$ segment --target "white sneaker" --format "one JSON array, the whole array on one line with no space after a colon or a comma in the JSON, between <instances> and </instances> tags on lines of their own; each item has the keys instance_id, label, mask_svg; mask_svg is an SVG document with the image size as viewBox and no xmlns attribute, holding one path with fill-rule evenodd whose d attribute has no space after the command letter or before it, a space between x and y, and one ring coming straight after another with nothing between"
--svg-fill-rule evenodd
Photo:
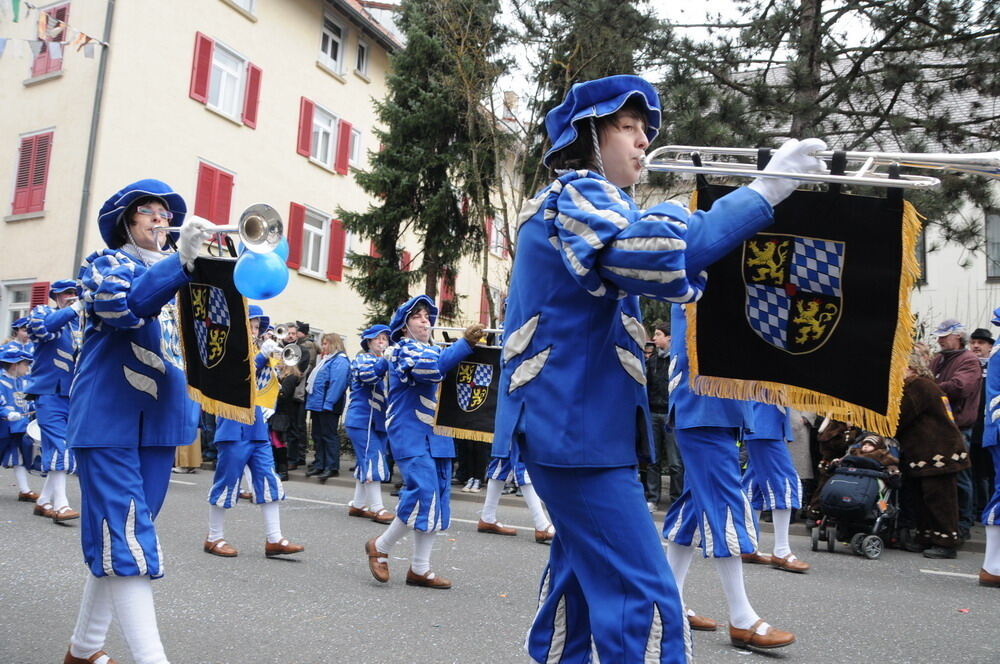
<instances>
[{"instance_id":1,"label":"white sneaker","mask_svg":"<svg viewBox=\"0 0 1000 664\"><path fill-rule=\"evenodd\" d=\"M472 489L473 484L475 480L473 478L469 478L461 490L463 492L470 492Z\"/></svg>"},{"instance_id":2,"label":"white sneaker","mask_svg":"<svg viewBox=\"0 0 1000 664\"><path fill-rule=\"evenodd\" d=\"M475 478L472 482L471 487L469 491L475 493L481 492L481 481Z\"/></svg>"},{"instance_id":3,"label":"white sneaker","mask_svg":"<svg viewBox=\"0 0 1000 664\"><path fill-rule=\"evenodd\" d=\"M656 504L652 502L647 502L647 507L650 513L651 513L655 512L656 508Z\"/></svg>"}]
</instances>

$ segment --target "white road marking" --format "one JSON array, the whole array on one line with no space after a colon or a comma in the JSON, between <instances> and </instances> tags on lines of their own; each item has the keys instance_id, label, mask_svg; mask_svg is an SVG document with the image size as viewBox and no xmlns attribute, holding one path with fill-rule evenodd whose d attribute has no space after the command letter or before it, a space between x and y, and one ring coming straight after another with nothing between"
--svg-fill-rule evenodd
<instances>
[{"instance_id":1,"label":"white road marking","mask_svg":"<svg viewBox=\"0 0 1000 664\"><path fill-rule=\"evenodd\" d=\"M171 479L169 482L183 485L196 486L198 485L194 482L183 481L179 480Z\"/></svg>"},{"instance_id":2,"label":"white road marking","mask_svg":"<svg viewBox=\"0 0 1000 664\"><path fill-rule=\"evenodd\" d=\"M972 574L952 572L924 569L919 569L920 572L928 574L973 579L978 579L978 575Z\"/></svg>"}]
</instances>

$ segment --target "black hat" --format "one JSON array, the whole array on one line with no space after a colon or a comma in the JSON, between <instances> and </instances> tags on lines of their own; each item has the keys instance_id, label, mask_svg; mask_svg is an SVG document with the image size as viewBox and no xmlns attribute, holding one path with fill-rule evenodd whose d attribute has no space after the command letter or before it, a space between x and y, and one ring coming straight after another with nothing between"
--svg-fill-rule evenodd
<instances>
[{"instance_id":1,"label":"black hat","mask_svg":"<svg viewBox=\"0 0 1000 664\"><path fill-rule=\"evenodd\" d=\"M991 335L990 331L986 329L982 328L978 328L972 332L969 339L978 339L986 341L991 344L991 345L995 343L995 339Z\"/></svg>"},{"instance_id":2,"label":"black hat","mask_svg":"<svg viewBox=\"0 0 1000 664\"><path fill-rule=\"evenodd\" d=\"M301 321L296 321L296 327L298 331L304 333L302 334L308 335L310 330L309 324Z\"/></svg>"}]
</instances>

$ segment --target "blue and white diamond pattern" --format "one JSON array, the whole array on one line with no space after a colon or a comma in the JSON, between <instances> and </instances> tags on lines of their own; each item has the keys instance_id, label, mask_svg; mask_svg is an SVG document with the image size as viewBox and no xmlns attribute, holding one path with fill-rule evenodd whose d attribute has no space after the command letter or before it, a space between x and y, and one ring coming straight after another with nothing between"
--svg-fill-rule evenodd
<instances>
[{"instance_id":1,"label":"blue and white diamond pattern","mask_svg":"<svg viewBox=\"0 0 1000 664\"><path fill-rule=\"evenodd\" d=\"M257 390L260 391L267 388L271 380L273 372L272 368L269 365L265 364L261 369L257 371L256 378Z\"/></svg>"},{"instance_id":2,"label":"blue and white diamond pattern","mask_svg":"<svg viewBox=\"0 0 1000 664\"><path fill-rule=\"evenodd\" d=\"M467 410L471 398L472 386L467 383L461 383L457 385L457 397L459 405L463 410Z\"/></svg>"},{"instance_id":3,"label":"blue and white diamond pattern","mask_svg":"<svg viewBox=\"0 0 1000 664\"><path fill-rule=\"evenodd\" d=\"M489 386L493 375L493 367L490 365L480 365L475 369L474 380L474 384L481 386Z\"/></svg>"},{"instance_id":4,"label":"blue and white diamond pattern","mask_svg":"<svg viewBox=\"0 0 1000 664\"><path fill-rule=\"evenodd\" d=\"M780 348L786 348L787 333L786 326L790 304L790 298L783 292L777 290L773 287L758 285L747 285L747 312L750 325L763 339Z\"/></svg>"},{"instance_id":5,"label":"blue and white diamond pattern","mask_svg":"<svg viewBox=\"0 0 1000 664\"><path fill-rule=\"evenodd\" d=\"M224 292L217 287L211 286L207 288L209 292L208 307L208 322L228 328L230 324L230 316ZM200 356L203 364L208 364L208 326L202 320L194 325Z\"/></svg>"},{"instance_id":6,"label":"blue and white diamond pattern","mask_svg":"<svg viewBox=\"0 0 1000 664\"><path fill-rule=\"evenodd\" d=\"M839 242L799 237L795 239L791 270L789 281L802 290L841 298L841 267L843 263L844 242Z\"/></svg>"}]
</instances>

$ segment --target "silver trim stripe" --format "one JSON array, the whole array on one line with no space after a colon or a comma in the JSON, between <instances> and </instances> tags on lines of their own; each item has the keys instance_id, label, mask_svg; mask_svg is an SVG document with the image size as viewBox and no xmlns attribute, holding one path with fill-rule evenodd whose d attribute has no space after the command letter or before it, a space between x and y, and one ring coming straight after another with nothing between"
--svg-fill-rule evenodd
<instances>
[{"instance_id":1,"label":"silver trim stripe","mask_svg":"<svg viewBox=\"0 0 1000 664\"><path fill-rule=\"evenodd\" d=\"M685 270L654 270L634 268L628 268L610 265L605 265L604 269L624 277L649 282L668 284L683 278L687 275Z\"/></svg>"},{"instance_id":2,"label":"silver trim stripe","mask_svg":"<svg viewBox=\"0 0 1000 664\"><path fill-rule=\"evenodd\" d=\"M551 351L551 346L538 353L522 362L515 370L512 374L508 388L508 394L536 378L544 366Z\"/></svg>"},{"instance_id":3,"label":"silver trim stripe","mask_svg":"<svg viewBox=\"0 0 1000 664\"><path fill-rule=\"evenodd\" d=\"M131 346L133 353L138 360L145 365L161 373L165 373L165 365L161 357L152 351L141 346L131 341Z\"/></svg>"},{"instance_id":4,"label":"silver trim stripe","mask_svg":"<svg viewBox=\"0 0 1000 664\"><path fill-rule=\"evenodd\" d=\"M124 534L127 543L132 556L134 559L138 568L138 575L142 576L146 575L148 570L144 551L136 536L136 507L135 500L131 499L129 508L125 523Z\"/></svg>"},{"instance_id":5,"label":"silver trim stripe","mask_svg":"<svg viewBox=\"0 0 1000 664\"><path fill-rule=\"evenodd\" d=\"M565 214L559 214L557 218L560 225L568 232L579 237L596 250L601 250L605 245L591 227Z\"/></svg>"},{"instance_id":6,"label":"silver trim stripe","mask_svg":"<svg viewBox=\"0 0 1000 664\"><path fill-rule=\"evenodd\" d=\"M524 352L530 343L537 329L538 324L540 320L540 314L536 314L528 320L515 331L508 335L504 341L503 354L503 359L505 363Z\"/></svg>"},{"instance_id":7,"label":"silver trim stripe","mask_svg":"<svg viewBox=\"0 0 1000 664\"><path fill-rule=\"evenodd\" d=\"M641 385L646 385L646 378L642 361L630 351L616 344L615 349L620 363L627 373L632 378Z\"/></svg>"},{"instance_id":8,"label":"silver trim stripe","mask_svg":"<svg viewBox=\"0 0 1000 664\"><path fill-rule=\"evenodd\" d=\"M566 188L572 202L582 213L594 215L604 219L621 229L626 228L629 224L629 220L617 212L611 209L602 209L598 208L588 199L573 185L569 184Z\"/></svg>"},{"instance_id":9,"label":"silver trim stripe","mask_svg":"<svg viewBox=\"0 0 1000 664\"><path fill-rule=\"evenodd\" d=\"M626 331L638 346L642 347L646 341L646 333L639 320L622 312L621 315L621 321Z\"/></svg>"},{"instance_id":10,"label":"silver trim stripe","mask_svg":"<svg viewBox=\"0 0 1000 664\"><path fill-rule=\"evenodd\" d=\"M661 654L663 630L661 615L659 611L658 607L655 603L653 606L653 613L646 643L643 664L659 664L661 660Z\"/></svg>"},{"instance_id":11,"label":"silver trim stripe","mask_svg":"<svg viewBox=\"0 0 1000 664\"><path fill-rule=\"evenodd\" d=\"M629 251L658 252L671 251L680 251L686 249L686 242L682 239L658 236L634 237L616 239L611 246L615 249Z\"/></svg>"},{"instance_id":12,"label":"silver trim stripe","mask_svg":"<svg viewBox=\"0 0 1000 664\"><path fill-rule=\"evenodd\" d=\"M149 395L154 399L158 399L158 388L156 383L152 378L138 373L128 367L123 365L123 369L126 380L133 388Z\"/></svg>"}]
</instances>

